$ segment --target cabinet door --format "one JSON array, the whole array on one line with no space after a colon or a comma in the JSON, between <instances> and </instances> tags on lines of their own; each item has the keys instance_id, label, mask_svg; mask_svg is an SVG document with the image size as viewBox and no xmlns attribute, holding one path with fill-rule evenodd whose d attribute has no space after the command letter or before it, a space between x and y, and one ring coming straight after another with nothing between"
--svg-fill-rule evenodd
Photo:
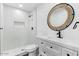
<instances>
[{"instance_id":1,"label":"cabinet door","mask_svg":"<svg viewBox=\"0 0 79 59\"><path fill-rule=\"evenodd\" d=\"M48 49L53 50L60 53L61 51L61 47L58 45L57 44L48 42L48 43L45 44L47 48L50 48Z\"/></svg>"},{"instance_id":2,"label":"cabinet door","mask_svg":"<svg viewBox=\"0 0 79 59\"><path fill-rule=\"evenodd\" d=\"M43 53L47 55L48 56L60 56L62 54L60 52L46 47L41 49Z\"/></svg>"},{"instance_id":3,"label":"cabinet door","mask_svg":"<svg viewBox=\"0 0 79 59\"><path fill-rule=\"evenodd\" d=\"M41 53L45 54L43 55L52 56L56 56L56 53L54 51L47 49L49 48L41 47L40 49Z\"/></svg>"},{"instance_id":4,"label":"cabinet door","mask_svg":"<svg viewBox=\"0 0 79 59\"><path fill-rule=\"evenodd\" d=\"M49 41L39 40L40 44L39 42L40 47L39 45L40 50L39 48L40 52L41 52L46 55L51 56L60 56L61 54L61 47L53 43L47 42Z\"/></svg>"},{"instance_id":5,"label":"cabinet door","mask_svg":"<svg viewBox=\"0 0 79 59\"><path fill-rule=\"evenodd\" d=\"M62 56L77 56L77 51L71 50L66 48L62 48Z\"/></svg>"}]
</instances>

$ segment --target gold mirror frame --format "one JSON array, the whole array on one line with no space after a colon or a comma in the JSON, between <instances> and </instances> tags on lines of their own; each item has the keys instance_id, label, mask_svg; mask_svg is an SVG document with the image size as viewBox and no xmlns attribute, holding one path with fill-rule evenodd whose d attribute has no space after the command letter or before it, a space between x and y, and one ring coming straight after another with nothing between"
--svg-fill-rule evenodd
<instances>
[{"instance_id":1,"label":"gold mirror frame","mask_svg":"<svg viewBox=\"0 0 79 59\"><path fill-rule=\"evenodd\" d=\"M53 7L50 11L48 15L47 22L48 26L53 30L58 31L63 30L69 26L72 22L74 18L74 10L72 6L66 3L61 3ZM53 12L57 9L59 8L66 8L64 9L68 12L68 16L65 22L65 23L60 26L54 27L56 26L51 25L50 21L50 17Z\"/></svg>"}]
</instances>

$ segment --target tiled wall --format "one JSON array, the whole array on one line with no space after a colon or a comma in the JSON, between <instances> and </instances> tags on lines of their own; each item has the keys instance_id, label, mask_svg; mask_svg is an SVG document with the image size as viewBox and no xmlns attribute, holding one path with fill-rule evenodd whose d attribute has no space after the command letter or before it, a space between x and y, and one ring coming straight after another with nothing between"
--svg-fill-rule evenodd
<instances>
[{"instance_id":1,"label":"tiled wall","mask_svg":"<svg viewBox=\"0 0 79 59\"><path fill-rule=\"evenodd\" d=\"M20 47L22 47L33 43L34 40L32 39L34 39L32 35L31 37L32 31L31 33L31 28L29 26L31 25L29 19L28 15L29 17L29 13L25 11L15 8L8 6L4 4L3 5L3 17L2 22L3 20L3 26L4 28L1 35L2 35L1 44L1 50L2 52L13 49Z\"/></svg>"}]
</instances>

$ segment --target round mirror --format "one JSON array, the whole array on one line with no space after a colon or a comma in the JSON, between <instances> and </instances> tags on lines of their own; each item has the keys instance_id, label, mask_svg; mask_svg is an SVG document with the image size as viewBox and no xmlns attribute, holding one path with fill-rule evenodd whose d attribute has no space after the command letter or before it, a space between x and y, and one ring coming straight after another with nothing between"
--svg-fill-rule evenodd
<instances>
[{"instance_id":1,"label":"round mirror","mask_svg":"<svg viewBox=\"0 0 79 59\"><path fill-rule=\"evenodd\" d=\"M74 18L74 10L71 5L70 5L66 3L62 3L60 4L59 4L52 8L49 13L48 16L47 22L49 27L53 30L57 31L62 30L66 28L70 25Z\"/></svg>"},{"instance_id":2,"label":"round mirror","mask_svg":"<svg viewBox=\"0 0 79 59\"><path fill-rule=\"evenodd\" d=\"M56 27L60 26L65 23L68 16L68 14L66 10L62 8L60 8L56 10L51 14L50 19L52 20L49 20L50 24ZM61 15L60 16L60 14L61 14ZM58 19L58 20L57 21L57 19Z\"/></svg>"}]
</instances>

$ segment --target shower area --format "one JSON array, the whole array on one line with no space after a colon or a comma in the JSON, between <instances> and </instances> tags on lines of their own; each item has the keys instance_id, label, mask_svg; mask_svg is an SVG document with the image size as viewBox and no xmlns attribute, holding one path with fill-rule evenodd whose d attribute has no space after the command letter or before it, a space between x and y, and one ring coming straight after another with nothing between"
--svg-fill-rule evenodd
<instances>
[{"instance_id":1,"label":"shower area","mask_svg":"<svg viewBox=\"0 0 79 59\"><path fill-rule=\"evenodd\" d=\"M30 49L32 48L32 50L34 46L35 48L34 41L35 43L36 28L36 14L31 13L28 11L29 9L27 11L21 8L20 4L21 5L22 4L14 3L0 3L0 55L15 55L13 54L17 55L21 52L24 52L26 50L26 46L30 45L31 46L27 48ZM17 51L13 53L12 51L14 51L12 50ZM25 54L22 55L25 55L26 54L27 56L26 52ZM17 53L18 50L19 53ZM31 4L26 4L29 5ZM8 52L11 51L10 53Z\"/></svg>"}]
</instances>

